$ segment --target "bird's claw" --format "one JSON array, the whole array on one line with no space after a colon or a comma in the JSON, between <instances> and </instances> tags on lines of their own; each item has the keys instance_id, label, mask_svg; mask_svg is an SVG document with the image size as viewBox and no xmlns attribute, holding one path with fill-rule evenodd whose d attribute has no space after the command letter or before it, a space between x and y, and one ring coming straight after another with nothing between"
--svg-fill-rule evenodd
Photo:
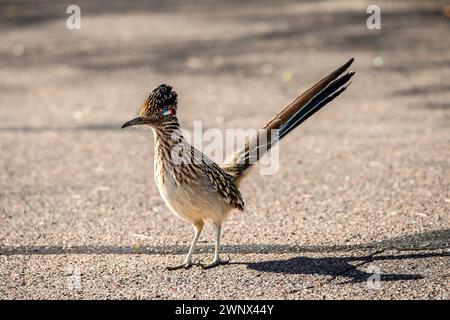
<instances>
[{"instance_id":1,"label":"bird's claw","mask_svg":"<svg viewBox=\"0 0 450 320\"><path fill-rule=\"evenodd\" d=\"M204 269L209 269L220 265L224 265L229 264L230 260L230 257L228 256L229 257L225 260L220 259L216 259L212 262L208 264L201 264L201 267Z\"/></svg>"},{"instance_id":2,"label":"bird's claw","mask_svg":"<svg viewBox=\"0 0 450 320\"><path fill-rule=\"evenodd\" d=\"M201 259L197 259L197 260L192 261L192 265L198 266L202 266L203 265L203 261Z\"/></svg>"},{"instance_id":3,"label":"bird's claw","mask_svg":"<svg viewBox=\"0 0 450 320\"><path fill-rule=\"evenodd\" d=\"M189 269L193 266L201 266L203 265L202 260L192 260L194 261L184 262L175 266L169 266L165 268L170 271L182 269Z\"/></svg>"},{"instance_id":4,"label":"bird's claw","mask_svg":"<svg viewBox=\"0 0 450 320\"><path fill-rule=\"evenodd\" d=\"M193 263L191 262L184 262L184 263L174 266L169 266L165 268L169 271L170 271L182 269L188 269L192 267L193 265Z\"/></svg>"}]
</instances>

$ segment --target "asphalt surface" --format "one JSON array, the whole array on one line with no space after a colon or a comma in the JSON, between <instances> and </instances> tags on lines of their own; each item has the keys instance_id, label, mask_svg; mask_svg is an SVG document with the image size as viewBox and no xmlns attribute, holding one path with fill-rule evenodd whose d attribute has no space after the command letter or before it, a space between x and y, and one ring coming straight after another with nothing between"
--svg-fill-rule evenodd
<instances>
[{"instance_id":1,"label":"asphalt surface","mask_svg":"<svg viewBox=\"0 0 450 320\"><path fill-rule=\"evenodd\" d=\"M0 148L0 299L74 299L139 298L154 299L247 298L303 299L307 298L364 299L449 299L450 198L450 8L442 1L378 1L382 9L381 30L368 30L366 9L372 1L201 2L185 1L119 2L81 1L81 30L66 30L66 2L0 2ZM300 92L351 57L357 58L352 68L357 72L350 89L284 140L280 146L281 168L275 176L260 176L256 170L241 187L247 210L231 214L223 229L224 256L232 258L229 265L209 270L198 268L168 272L164 266L178 263L186 252L193 234L192 227L169 213L158 194L153 177L153 139L149 129L119 130L120 125L135 116L146 94L160 83L171 83L179 94L179 118L184 127L192 130L194 121L203 120L203 128L258 128ZM213 227L207 225L196 258L206 261L212 258Z\"/></svg>"}]
</instances>

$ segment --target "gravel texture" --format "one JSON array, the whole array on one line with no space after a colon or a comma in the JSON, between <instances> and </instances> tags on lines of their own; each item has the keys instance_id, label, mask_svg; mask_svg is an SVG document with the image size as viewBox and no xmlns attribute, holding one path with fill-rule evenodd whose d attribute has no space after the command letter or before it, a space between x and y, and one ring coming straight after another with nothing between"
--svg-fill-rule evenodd
<instances>
[{"instance_id":1,"label":"gravel texture","mask_svg":"<svg viewBox=\"0 0 450 320\"><path fill-rule=\"evenodd\" d=\"M66 30L66 2L0 2L0 149L0 298L7 299L141 299L257 298L292 299L316 298L349 299L449 298L450 196L450 7L443 1L378 1L382 9L382 30L366 29L366 10L372 1L125 1L90 1L81 2L81 30ZM147 93L160 83L171 83L179 94L179 119L191 131L195 121L201 120L204 128L258 128L300 92L351 57L357 58L352 68L357 72L350 89L285 139L280 146L280 171L274 176L260 176L257 170L241 186L247 211L232 213L223 230L224 257L229 254L232 264L210 270L198 268L168 272L164 266L180 262L194 234L191 226L169 214L158 194L153 177L153 139L149 129L119 130L120 125L134 116ZM196 258L206 261L212 258L213 227L207 225ZM381 282L368 282L376 270L381 272Z\"/></svg>"}]
</instances>

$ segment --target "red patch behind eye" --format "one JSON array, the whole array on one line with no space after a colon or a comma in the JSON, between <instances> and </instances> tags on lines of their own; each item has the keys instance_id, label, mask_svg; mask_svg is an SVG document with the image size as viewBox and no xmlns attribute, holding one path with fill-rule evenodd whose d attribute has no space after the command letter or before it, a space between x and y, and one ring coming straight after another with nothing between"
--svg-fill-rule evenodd
<instances>
[{"instance_id":1,"label":"red patch behind eye","mask_svg":"<svg viewBox=\"0 0 450 320\"><path fill-rule=\"evenodd\" d=\"M169 106L169 107L161 109L159 110L161 110L163 115L165 116L167 115L171 115L175 114L175 112L176 108L174 107Z\"/></svg>"}]
</instances>

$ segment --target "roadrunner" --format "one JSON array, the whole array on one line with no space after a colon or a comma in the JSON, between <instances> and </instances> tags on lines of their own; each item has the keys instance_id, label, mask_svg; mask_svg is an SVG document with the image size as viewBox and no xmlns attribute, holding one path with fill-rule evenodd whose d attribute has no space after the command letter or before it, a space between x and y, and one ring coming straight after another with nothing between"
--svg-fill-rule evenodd
<instances>
[{"instance_id":1,"label":"roadrunner","mask_svg":"<svg viewBox=\"0 0 450 320\"><path fill-rule=\"evenodd\" d=\"M187 255L182 264L167 268L171 270L191 267L193 263L192 256L205 222L211 220L216 229L214 258L212 262L201 267L209 268L229 262L219 258L220 246L221 226L230 211L234 209L244 210L244 203L239 188L242 179L252 166L276 141L284 137L308 118L343 92L347 87L354 72L344 73L352 63L352 58L348 62L318 82L298 97L273 118L262 128L270 138L261 149L259 133L247 142L242 150L238 150L231 158L222 165L216 164L205 155L190 145L182 135L176 114L177 108L177 95L171 86L163 84L152 91L141 107L139 116L123 124L122 128L140 125L147 125L153 130L155 141L154 166L155 180L161 196L171 211L177 216L193 225L195 232L193 240ZM256 161L250 161L251 155L255 156Z\"/></svg>"}]
</instances>

